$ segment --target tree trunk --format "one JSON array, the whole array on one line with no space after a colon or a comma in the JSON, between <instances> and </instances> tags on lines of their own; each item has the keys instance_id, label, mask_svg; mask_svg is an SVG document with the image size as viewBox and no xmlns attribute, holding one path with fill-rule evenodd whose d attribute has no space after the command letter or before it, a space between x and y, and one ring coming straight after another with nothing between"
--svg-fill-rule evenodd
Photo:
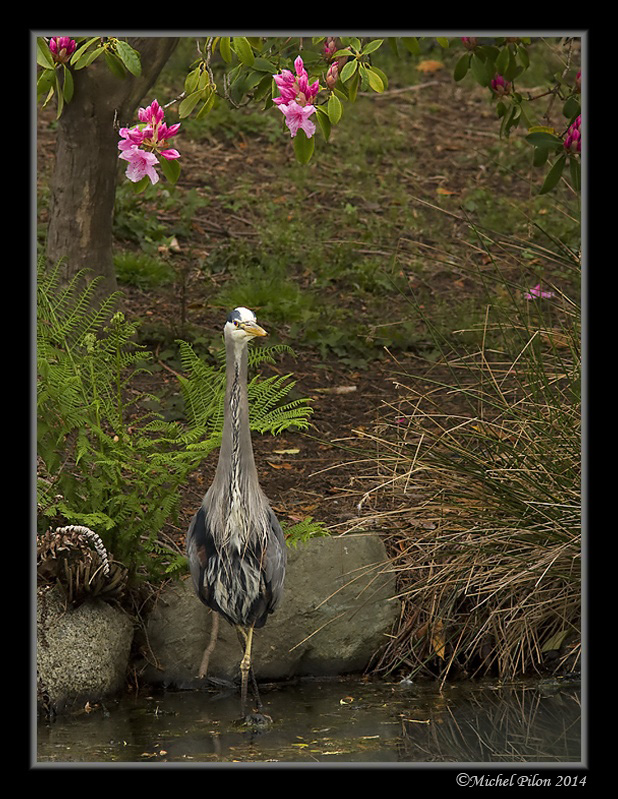
<instances>
[{"instance_id":1,"label":"tree trunk","mask_svg":"<svg viewBox=\"0 0 618 799\"><path fill-rule=\"evenodd\" d=\"M83 268L90 270L88 278L102 277L98 290L99 297L107 295L116 289L116 280L112 257L112 224L118 165L118 127L133 126L135 112L142 99L154 83L178 42L177 38L149 37L126 40L141 54L142 73L138 78L128 74L123 80L111 74L101 57L88 67L73 72L75 88L72 100L66 104L58 124L55 165L51 183L50 215L47 238L46 253L48 263L55 264L63 258L63 277L67 281Z\"/></svg>"}]
</instances>

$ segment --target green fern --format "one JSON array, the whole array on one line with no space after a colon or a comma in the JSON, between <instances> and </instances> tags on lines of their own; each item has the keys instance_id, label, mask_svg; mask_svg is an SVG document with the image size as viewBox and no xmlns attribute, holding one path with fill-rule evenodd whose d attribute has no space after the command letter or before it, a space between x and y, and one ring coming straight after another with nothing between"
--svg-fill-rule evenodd
<instances>
[{"instance_id":1,"label":"green fern","mask_svg":"<svg viewBox=\"0 0 618 799\"><path fill-rule=\"evenodd\" d=\"M38 272L37 293L37 392L38 502L42 528L52 524L80 523L99 531L107 549L128 567L131 575L144 574L152 577L179 570L184 559L173 557L158 541L159 530L176 518L181 486L220 442L225 388L225 365L220 357L214 367L201 360L187 342L180 342L181 359L187 376L179 379L187 414L186 424L165 421L163 414L150 409L158 399L134 387L139 376L151 370L152 355L135 342L136 326L114 309L117 295L96 302L96 280L84 284L85 272L78 273L66 286L61 283L60 265L47 271L40 263ZM255 431L277 433L287 428L305 429L311 412L307 399L288 399L295 382L288 376L263 379L258 374L250 381L251 425ZM281 347L252 351L251 368L275 357Z\"/></svg>"},{"instance_id":2,"label":"green fern","mask_svg":"<svg viewBox=\"0 0 618 799\"><path fill-rule=\"evenodd\" d=\"M329 536L330 534L324 526L322 522L317 522L311 517L307 518L290 526L283 526L283 530L287 546L295 548L301 543L305 543L311 538Z\"/></svg>"},{"instance_id":3,"label":"green fern","mask_svg":"<svg viewBox=\"0 0 618 799\"><path fill-rule=\"evenodd\" d=\"M223 425L226 378L225 367L225 354L218 353L216 366L209 365L196 354L189 343L179 340L181 363L188 377L181 378L181 387L191 430L185 440L192 445L194 437L211 437L218 442ZM312 409L307 398L302 398L285 401L297 383L288 375L264 378L257 374L248 383L249 411L249 422L252 430L259 433L269 432L276 435L289 428L307 429ZM250 349L249 367L253 369L265 362L274 362L274 355L284 351L291 352L290 347L276 346Z\"/></svg>"}]
</instances>

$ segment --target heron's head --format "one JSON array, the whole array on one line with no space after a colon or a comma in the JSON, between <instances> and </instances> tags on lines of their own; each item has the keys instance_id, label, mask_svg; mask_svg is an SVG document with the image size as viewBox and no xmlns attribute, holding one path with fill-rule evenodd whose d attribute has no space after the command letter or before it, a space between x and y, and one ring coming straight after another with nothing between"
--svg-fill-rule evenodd
<instances>
[{"instance_id":1,"label":"heron's head","mask_svg":"<svg viewBox=\"0 0 618 799\"><path fill-rule=\"evenodd\" d=\"M250 309L241 306L234 309L228 315L224 329L226 337L229 336L236 342L248 341L257 336L265 336L269 334L257 323L256 316Z\"/></svg>"}]
</instances>

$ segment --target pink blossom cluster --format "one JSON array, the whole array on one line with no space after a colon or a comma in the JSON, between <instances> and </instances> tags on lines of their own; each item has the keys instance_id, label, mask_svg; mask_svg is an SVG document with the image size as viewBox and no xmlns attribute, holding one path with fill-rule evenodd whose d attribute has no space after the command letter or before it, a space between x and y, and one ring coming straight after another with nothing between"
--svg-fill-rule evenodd
<instances>
[{"instance_id":1,"label":"pink blossom cluster","mask_svg":"<svg viewBox=\"0 0 618 799\"><path fill-rule=\"evenodd\" d=\"M528 292L524 293L524 298L528 300L532 300L538 298L550 298L555 296L554 292L542 290L539 283Z\"/></svg>"},{"instance_id":2,"label":"pink blossom cluster","mask_svg":"<svg viewBox=\"0 0 618 799\"><path fill-rule=\"evenodd\" d=\"M280 75L273 76L280 93L279 97L273 98L273 102L277 105L284 115L286 124L291 133L291 137L295 137L301 128L308 138L312 137L316 129L315 123L309 117L317 110L311 102L319 90L319 80L309 84L307 71L304 67L303 61L299 54L294 63L296 74L284 68Z\"/></svg>"},{"instance_id":3,"label":"pink blossom cluster","mask_svg":"<svg viewBox=\"0 0 618 799\"><path fill-rule=\"evenodd\" d=\"M567 152L575 154L577 153L581 153L581 116L579 114L568 130L564 142L564 147Z\"/></svg>"},{"instance_id":4,"label":"pink blossom cluster","mask_svg":"<svg viewBox=\"0 0 618 799\"><path fill-rule=\"evenodd\" d=\"M338 50L336 39L332 37L328 37L325 42L323 48L322 54L325 60L330 62L334 53Z\"/></svg>"},{"instance_id":5,"label":"pink blossom cluster","mask_svg":"<svg viewBox=\"0 0 618 799\"><path fill-rule=\"evenodd\" d=\"M505 79L502 75L496 74L494 78L491 81L491 87L495 94L499 96L502 96L510 94L512 86L510 82Z\"/></svg>"},{"instance_id":6,"label":"pink blossom cluster","mask_svg":"<svg viewBox=\"0 0 618 799\"><path fill-rule=\"evenodd\" d=\"M59 36L55 37L51 37L49 41L49 46L53 59L57 63L66 63L72 54L76 49L76 42L71 37L65 36Z\"/></svg>"},{"instance_id":7,"label":"pink blossom cluster","mask_svg":"<svg viewBox=\"0 0 618 799\"><path fill-rule=\"evenodd\" d=\"M168 126L164 121L164 110L155 99L147 108L139 108L138 113L138 118L143 125L130 128L121 128L119 132L122 137L118 144L120 151L119 157L129 163L126 172L127 178L133 182L138 182L147 175L153 184L158 182L159 176L155 169L155 165L159 162L158 155L168 160L173 160L179 158L180 154L176 149L165 147L167 140L176 135L180 127L181 122Z\"/></svg>"}]
</instances>

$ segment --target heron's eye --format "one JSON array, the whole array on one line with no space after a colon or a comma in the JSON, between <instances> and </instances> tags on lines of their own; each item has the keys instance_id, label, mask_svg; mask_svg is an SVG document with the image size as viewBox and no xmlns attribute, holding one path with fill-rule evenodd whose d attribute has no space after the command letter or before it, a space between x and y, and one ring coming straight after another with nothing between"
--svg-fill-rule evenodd
<instances>
[{"instance_id":1,"label":"heron's eye","mask_svg":"<svg viewBox=\"0 0 618 799\"><path fill-rule=\"evenodd\" d=\"M239 321L235 319L234 321L233 319L233 323L235 327L238 327L239 325Z\"/></svg>"}]
</instances>

